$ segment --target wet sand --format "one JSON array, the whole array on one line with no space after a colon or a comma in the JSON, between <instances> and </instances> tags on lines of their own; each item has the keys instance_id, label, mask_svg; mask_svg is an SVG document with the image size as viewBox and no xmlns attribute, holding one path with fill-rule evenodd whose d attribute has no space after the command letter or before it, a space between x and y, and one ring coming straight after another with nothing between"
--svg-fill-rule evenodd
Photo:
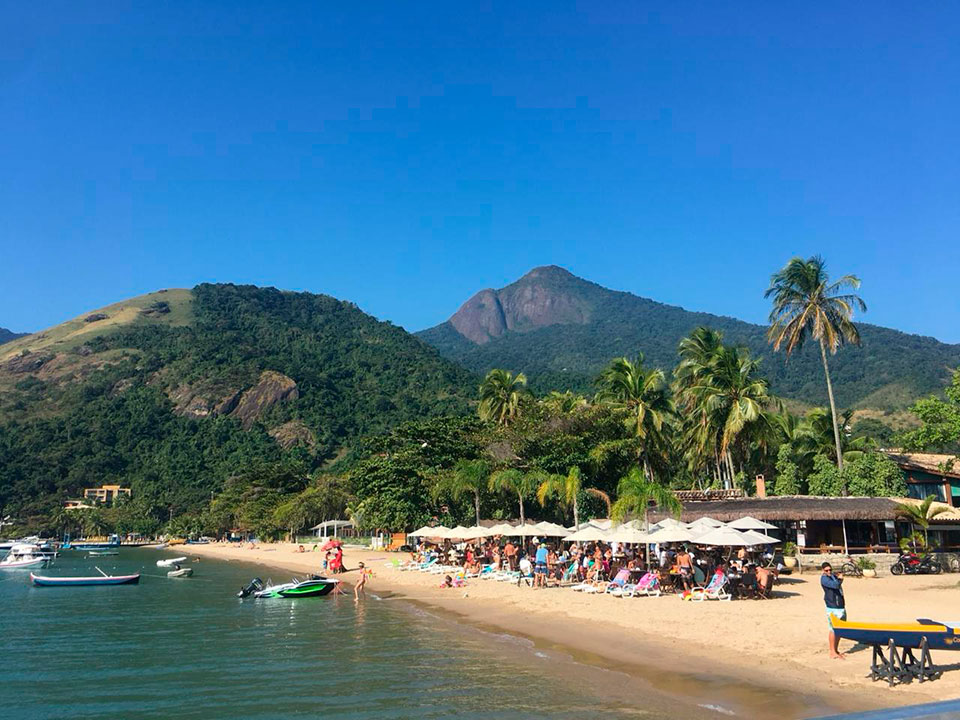
<instances>
[{"instance_id":1,"label":"wet sand","mask_svg":"<svg viewBox=\"0 0 960 720\"><path fill-rule=\"evenodd\" d=\"M522 637L545 651L563 654L579 662L626 673L644 687L697 702L735 710L739 716L787 719L932 701L960 695L960 657L934 651L934 660L948 669L938 681L894 688L867 680L871 650L841 641L841 651L848 651L847 660L830 660L826 646L827 624L817 572L782 578L772 600L690 603L671 595L658 598L617 598L607 595L585 595L565 589L538 590L490 580L471 580L465 588L440 588L441 576L416 572L401 572L388 564L406 555L346 549L345 564L352 569L362 560L375 573L368 581L368 591L383 600L407 602L486 631ZM960 576L949 575L846 580L845 589L850 617L858 620L909 621L921 616L945 620L960 619ZM295 572L319 572L323 557L315 553L296 553L294 545L267 545L251 550L228 545L210 544L172 547L176 553L255 563ZM346 582L356 581L356 569L341 576Z\"/></svg>"}]
</instances>

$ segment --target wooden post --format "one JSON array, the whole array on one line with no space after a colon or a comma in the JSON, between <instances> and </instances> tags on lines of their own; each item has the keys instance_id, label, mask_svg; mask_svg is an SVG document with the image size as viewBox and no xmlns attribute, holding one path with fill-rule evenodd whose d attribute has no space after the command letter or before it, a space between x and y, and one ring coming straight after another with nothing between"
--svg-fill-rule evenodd
<instances>
[{"instance_id":1,"label":"wooden post","mask_svg":"<svg viewBox=\"0 0 960 720\"><path fill-rule=\"evenodd\" d=\"M844 544L844 554L847 555L849 554L847 535L845 520L842 517L843 540Z\"/></svg>"}]
</instances>

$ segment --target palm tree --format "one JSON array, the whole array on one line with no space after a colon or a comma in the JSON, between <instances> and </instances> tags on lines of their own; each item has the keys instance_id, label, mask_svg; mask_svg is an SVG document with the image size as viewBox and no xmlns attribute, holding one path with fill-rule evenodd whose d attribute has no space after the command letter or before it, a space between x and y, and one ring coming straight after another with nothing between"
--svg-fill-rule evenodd
<instances>
[{"instance_id":1,"label":"palm tree","mask_svg":"<svg viewBox=\"0 0 960 720\"><path fill-rule=\"evenodd\" d=\"M452 472L445 473L433 487L432 494L435 500L443 495L447 495L457 500L469 493L473 495L476 520L476 524L480 525L480 509L481 493L488 485L490 472L488 464L482 460L460 460L454 467Z\"/></svg>"},{"instance_id":2,"label":"palm tree","mask_svg":"<svg viewBox=\"0 0 960 720\"><path fill-rule=\"evenodd\" d=\"M759 360L750 357L749 352L743 349L722 346L715 353L711 362L687 390L686 395L696 402L719 441L718 450L720 457L724 459L731 483L735 475L731 447L739 441L746 430L762 427L766 422L765 406L770 402L766 381L758 376Z\"/></svg>"},{"instance_id":3,"label":"palm tree","mask_svg":"<svg viewBox=\"0 0 960 720\"><path fill-rule=\"evenodd\" d=\"M562 392L554 390L541 400L543 405L556 414L564 415L572 413L588 404L587 399L580 395L576 394L569 390Z\"/></svg>"},{"instance_id":4,"label":"palm tree","mask_svg":"<svg viewBox=\"0 0 960 720\"><path fill-rule=\"evenodd\" d=\"M783 347L788 356L810 337L819 343L833 422L837 466L842 471L843 461L839 428L836 422L837 413L827 359L827 351L834 355L843 343L860 344L860 335L852 320L855 308L865 313L867 304L854 291L860 287L860 279L853 275L845 275L835 282L831 282L823 259L818 255L805 260L798 257L793 258L778 272L773 275L765 297L773 297L768 338L777 352Z\"/></svg>"},{"instance_id":5,"label":"palm tree","mask_svg":"<svg viewBox=\"0 0 960 720\"><path fill-rule=\"evenodd\" d=\"M647 476L653 478L652 464L654 460L662 460L666 454L666 433L669 420L673 413L673 407L667 391L663 370L657 369L646 369L643 365L643 354L639 353L636 364L625 357L614 359L598 378L599 391L596 399L627 412L627 425L640 443L640 458Z\"/></svg>"},{"instance_id":6,"label":"palm tree","mask_svg":"<svg viewBox=\"0 0 960 720\"><path fill-rule=\"evenodd\" d=\"M648 514L651 502L661 509L678 517L682 510L682 505L673 492L664 486L647 478L639 467L633 467L626 476L620 479L617 489L617 498L612 507L611 518L617 522L622 522L628 515L643 516L645 530L649 530Z\"/></svg>"},{"instance_id":7,"label":"palm tree","mask_svg":"<svg viewBox=\"0 0 960 720\"><path fill-rule=\"evenodd\" d=\"M802 423L807 445L811 454L822 454L836 461L836 451L835 438L831 435L834 424L831 412L827 408L818 407L808 411ZM842 460L846 462L855 460L863 456L865 452L871 449L873 442L870 438L864 437L853 438L849 434L849 428L853 413L851 409L840 414L840 420L837 426L840 431L840 448Z\"/></svg>"},{"instance_id":8,"label":"palm tree","mask_svg":"<svg viewBox=\"0 0 960 720\"><path fill-rule=\"evenodd\" d=\"M511 372L500 369L493 369L488 372L479 388L479 395L480 401L478 409L479 418L486 421L493 421L502 426L506 426L519 416L521 398L527 393L527 377L522 373L518 373L515 377Z\"/></svg>"},{"instance_id":9,"label":"palm tree","mask_svg":"<svg viewBox=\"0 0 960 720\"><path fill-rule=\"evenodd\" d=\"M568 469L567 475L556 474L550 475L542 481L535 494L541 506L545 506L547 501L554 496L558 497L562 505L572 508L574 519L574 527L579 528L579 514L578 495L583 492L593 495L605 501L609 512L610 500L607 494L595 488L583 488L584 479L579 467L573 466Z\"/></svg>"},{"instance_id":10,"label":"palm tree","mask_svg":"<svg viewBox=\"0 0 960 720\"><path fill-rule=\"evenodd\" d=\"M931 520L940 515L949 512L950 508L945 505L938 507L932 507L932 503L936 501L936 496L932 494L927 496L919 505L907 504L901 503L896 506L896 513L898 517L901 517L921 527L924 533L924 544L928 547L928 530Z\"/></svg>"},{"instance_id":11,"label":"palm tree","mask_svg":"<svg viewBox=\"0 0 960 720\"><path fill-rule=\"evenodd\" d=\"M519 505L519 514L521 525L525 524L524 500L534 494L545 478L545 473L538 472L526 473L516 469L504 469L496 472L490 476L489 483L490 490L511 492L517 494Z\"/></svg>"}]
</instances>

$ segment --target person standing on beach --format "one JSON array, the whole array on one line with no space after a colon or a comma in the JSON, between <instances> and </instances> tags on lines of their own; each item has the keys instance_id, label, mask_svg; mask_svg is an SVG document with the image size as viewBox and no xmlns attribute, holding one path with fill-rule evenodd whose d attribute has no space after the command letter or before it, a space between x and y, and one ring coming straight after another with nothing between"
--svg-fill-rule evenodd
<instances>
[{"instance_id":1,"label":"person standing on beach","mask_svg":"<svg viewBox=\"0 0 960 720\"><path fill-rule=\"evenodd\" d=\"M842 573L833 574L831 564L825 561L822 565L821 586L824 592L824 598L830 630L828 636L828 647L831 659L845 659L845 655L839 652L838 645L839 641L833 629L833 617L845 621L847 617L845 606L845 601L842 587L843 579Z\"/></svg>"},{"instance_id":2,"label":"person standing on beach","mask_svg":"<svg viewBox=\"0 0 960 720\"><path fill-rule=\"evenodd\" d=\"M361 593L365 595L365 586L367 582L368 575L363 562L359 562L358 567L360 574L360 578L354 588L355 601L358 601Z\"/></svg>"},{"instance_id":3,"label":"person standing on beach","mask_svg":"<svg viewBox=\"0 0 960 720\"><path fill-rule=\"evenodd\" d=\"M511 571L515 571L517 568L517 549L509 539L504 548L504 555L509 565Z\"/></svg>"}]
</instances>

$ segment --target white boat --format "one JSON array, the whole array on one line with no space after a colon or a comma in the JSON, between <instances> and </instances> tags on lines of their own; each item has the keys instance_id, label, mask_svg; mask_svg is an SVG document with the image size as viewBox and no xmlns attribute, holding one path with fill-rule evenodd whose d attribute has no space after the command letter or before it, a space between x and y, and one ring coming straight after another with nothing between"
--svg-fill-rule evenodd
<instances>
[{"instance_id":1,"label":"white boat","mask_svg":"<svg viewBox=\"0 0 960 720\"><path fill-rule=\"evenodd\" d=\"M160 560L156 563L158 567L173 567L182 562L187 560L186 556L180 556L182 557L171 558Z\"/></svg>"},{"instance_id":2,"label":"white boat","mask_svg":"<svg viewBox=\"0 0 960 720\"><path fill-rule=\"evenodd\" d=\"M8 553L0 562L0 570L5 570L36 567L45 567L49 560L49 555L44 553L37 545L22 543L18 543L13 545Z\"/></svg>"},{"instance_id":3,"label":"white boat","mask_svg":"<svg viewBox=\"0 0 960 720\"><path fill-rule=\"evenodd\" d=\"M167 577L172 578L182 578L191 577L193 573L193 569L188 567L189 568L179 568L172 570L167 573Z\"/></svg>"}]
</instances>

